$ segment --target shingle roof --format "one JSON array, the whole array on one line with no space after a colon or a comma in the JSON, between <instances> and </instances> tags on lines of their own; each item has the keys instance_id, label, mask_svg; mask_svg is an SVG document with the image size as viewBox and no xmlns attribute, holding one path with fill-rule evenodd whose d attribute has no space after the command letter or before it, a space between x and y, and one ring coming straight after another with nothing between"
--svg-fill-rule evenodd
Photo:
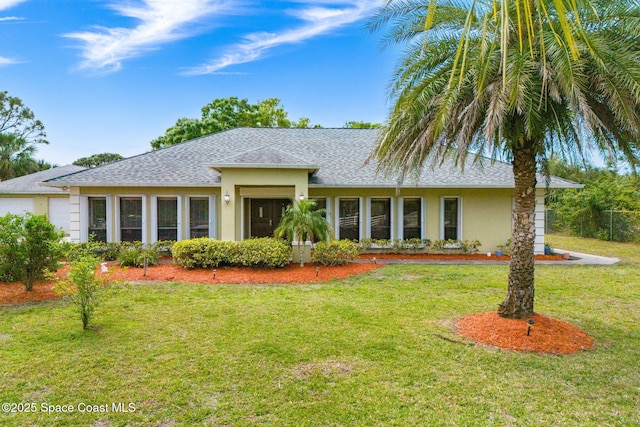
<instances>
[{"instance_id":1,"label":"shingle roof","mask_svg":"<svg viewBox=\"0 0 640 427\"><path fill-rule=\"evenodd\" d=\"M271 168L275 167L282 168L315 170L319 167L310 163L298 157L273 147L264 146L260 146L248 151L233 155L223 159L218 163L208 165L218 170L229 167L242 168L246 167L255 168Z\"/></svg>"},{"instance_id":2,"label":"shingle roof","mask_svg":"<svg viewBox=\"0 0 640 427\"><path fill-rule=\"evenodd\" d=\"M377 129L336 129L238 128L213 134L88 170L47 181L51 185L80 186L164 186L171 187L186 186L220 186L220 173L212 165L247 164L253 162L267 163L276 159L275 165L311 165L319 170L310 176L310 187L398 187L397 178L376 175L376 162L364 163L380 135ZM487 161L482 168L469 159L463 171L451 161L446 161L437 168L425 167L417 180L407 180L399 187L465 188L514 188L511 164ZM550 183L552 188L576 188L577 184L554 177ZM264 159L258 157L262 151Z\"/></svg>"},{"instance_id":3,"label":"shingle roof","mask_svg":"<svg viewBox=\"0 0 640 427\"><path fill-rule=\"evenodd\" d=\"M62 177L75 172L85 170L84 166L66 165L23 176L0 182L0 194L41 194L58 193L62 194L70 192L68 189L64 190L61 188L40 185L41 182L51 179Z\"/></svg>"}]
</instances>

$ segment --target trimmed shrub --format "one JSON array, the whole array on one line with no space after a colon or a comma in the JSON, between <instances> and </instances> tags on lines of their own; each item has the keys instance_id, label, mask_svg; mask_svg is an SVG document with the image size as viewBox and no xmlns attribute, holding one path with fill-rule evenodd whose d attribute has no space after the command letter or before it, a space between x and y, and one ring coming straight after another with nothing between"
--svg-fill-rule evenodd
<instances>
[{"instance_id":1,"label":"trimmed shrub","mask_svg":"<svg viewBox=\"0 0 640 427\"><path fill-rule=\"evenodd\" d=\"M174 263L188 269L201 268L211 268L223 265L230 265L234 264L234 260L237 256L236 242L222 241L206 237L204 238L196 238L177 242L173 245L172 252Z\"/></svg>"},{"instance_id":2,"label":"trimmed shrub","mask_svg":"<svg viewBox=\"0 0 640 427\"><path fill-rule=\"evenodd\" d=\"M327 242L318 242L315 247L312 257L312 262L318 262L324 265L343 265L357 257L358 253L358 247L353 241L344 239L345 240L334 240Z\"/></svg>"},{"instance_id":3,"label":"trimmed shrub","mask_svg":"<svg viewBox=\"0 0 640 427\"><path fill-rule=\"evenodd\" d=\"M266 267L271 268L282 267L288 264L290 260L291 248L287 243L281 240L270 238L251 239L240 242L221 241L209 238L195 238L195 239L180 241L175 243L172 250L174 263L188 269L201 268L213 268L225 265L234 265L254 267Z\"/></svg>"},{"instance_id":4,"label":"trimmed shrub","mask_svg":"<svg viewBox=\"0 0 640 427\"><path fill-rule=\"evenodd\" d=\"M283 240L271 238L259 238L247 240L238 243L238 258L236 261L240 266L255 267L265 267L270 268L283 267L289 264L291 255L291 246Z\"/></svg>"}]
</instances>

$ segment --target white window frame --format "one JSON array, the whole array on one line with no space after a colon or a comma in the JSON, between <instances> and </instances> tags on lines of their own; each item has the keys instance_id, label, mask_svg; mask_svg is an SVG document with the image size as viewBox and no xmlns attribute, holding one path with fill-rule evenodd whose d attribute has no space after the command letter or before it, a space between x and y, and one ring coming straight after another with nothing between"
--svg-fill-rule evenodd
<instances>
[{"instance_id":1,"label":"white window frame","mask_svg":"<svg viewBox=\"0 0 640 427\"><path fill-rule=\"evenodd\" d=\"M176 199L177 219L177 241L182 240L182 197L175 195L154 195L151 199L151 243L154 243L158 241L158 215L157 217L158 201L160 199Z\"/></svg>"},{"instance_id":2,"label":"white window frame","mask_svg":"<svg viewBox=\"0 0 640 427\"><path fill-rule=\"evenodd\" d=\"M88 231L89 217L89 206L88 202L89 198L104 198L106 201L106 234L107 242L112 242L112 226L111 226L113 218L112 199L111 195L101 194L89 194L85 195L81 195L80 200L80 242L88 242L89 235Z\"/></svg>"},{"instance_id":3,"label":"white window frame","mask_svg":"<svg viewBox=\"0 0 640 427\"><path fill-rule=\"evenodd\" d=\"M419 196L408 196L404 197L398 197L398 210L397 233L398 239L402 240L405 239L404 234L404 199L420 199L420 204L421 214L419 219L420 223L420 238L424 240L428 237L426 237L426 202L425 197Z\"/></svg>"},{"instance_id":4,"label":"white window frame","mask_svg":"<svg viewBox=\"0 0 640 427\"><path fill-rule=\"evenodd\" d=\"M372 224L371 226L372 217L371 202L375 199L388 199L390 202L390 236L389 238L392 242L396 237L395 228L396 230L395 221L395 198L387 196L371 196L366 198L367 219L365 235L367 238L371 238L371 234Z\"/></svg>"},{"instance_id":5,"label":"white window frame","mask_svg":"<svg viewBox=\"0 0 640 427\"><path fill-rule=\"evenodd\" d=\"M458 222L457 229L457 240L463 240L463 220L462 222L463 214L462 216L463 208L463 201L461 196L442 196L440 199L440 239L444 240L445 231L444 228L444 208L445 200L452 199L457 199L458 203L458 213L457 218Z\"/></svg>"},{"instance_id":6,"label":"white window frame","mask_svg":"<svg viewBox=\"0 0 640 427\"><path fill-rule=\"evenodd\" d=\"M190 210L191 198L208 198L209 204L209 227L208 238L217 238L216 205L216 195L208 195L204 194L200 195L196 194L191 194L184 197L187 199L185 203L186 207L186 217L184 221L186 225L185 233L184 235L187 240L192 238L190 234L191 227L190 222Z\"/></svg>"},{"instance_id":7,"label":"white window frame","mask_svg":"<svg viewBox=\"0 0 640 427\"><path fill-rule=\"evenodd\" d=\"M335 197L334 210L335 213L334 218L334 230L337 240L341 239L339 222L340 220L340 210L339 208L340 200L345 199L358 199L359 213L358 223L359 233L358 240L362 240L364 238L363 233L364 229L363 227L364 205L363 198L359 196L341 196Z\"/></svg>"},{"instance_id":8,"label":"white window frame","mask_svg":"<svg viewBox=\"0 0 640 427\"><path fill-rule=\"evenodd\" d=\"M147 198L145 195L137 194L131 195L116 195L115 205L116 239L117 242L121 242L121 230L120 217L121 199L140 198L142 201L141 224L141 240L143 244L148 244L149 242L147 230L147 223L146 219L148 214Z\"/></svg>"}]
</instances>

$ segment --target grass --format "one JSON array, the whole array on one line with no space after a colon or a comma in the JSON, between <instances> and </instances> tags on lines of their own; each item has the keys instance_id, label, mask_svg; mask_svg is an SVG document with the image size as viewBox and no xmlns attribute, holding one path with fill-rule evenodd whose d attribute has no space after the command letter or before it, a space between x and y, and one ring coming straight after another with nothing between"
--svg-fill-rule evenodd
<instances>
[{"instance_id":1,"label":"grass","mask_svg":"<svg viewBox=\"0 0 640 427\"><path fill-rule=\"evenodd\" d=\"M537 266L536 311L574 323L596 339L595 349L565 357L512 352L471 345L457 337L451 328L456 318L470 313L495 310L504 296L508 266L389 266L362 276L323 284L274 286L164 284L154 285L125 285L110 287L96 313L93 330L83 331L71 305L63 300L0 308L0 402L36 404L36 413L0 413L0 425L187 426L197 425L350 426L506 425L529 426L640 426L640 345L640 265L633 253L639 246L611 245L602 254L623 257L626 262L613 267ZM559 247L589 252L595 242L552 236L551 241ZM76 413L41 413L42 405L74 405ZM110 412L77 412L79 404L106 405ZM133 404L136 412L113 412L112 403Z\"/></svg>"}]
</instances>

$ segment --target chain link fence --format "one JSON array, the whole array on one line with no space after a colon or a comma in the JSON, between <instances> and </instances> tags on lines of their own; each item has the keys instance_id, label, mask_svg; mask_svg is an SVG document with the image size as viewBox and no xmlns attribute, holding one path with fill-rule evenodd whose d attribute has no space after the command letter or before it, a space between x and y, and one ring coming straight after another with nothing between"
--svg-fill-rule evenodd
<instances>
[{"instance_id":1,"label":"chain link fence","mask_svg":"<svg viewBox=\"0 0 640 427\"><path fill-rule=\"evenodd\" d=\"M640 243L640 212L636 211L610 210L577 212L567 213L552 209L545 209L545 233L567 233L578 236L620 242L636 242Z\"/></svg>"}]
</instances>

